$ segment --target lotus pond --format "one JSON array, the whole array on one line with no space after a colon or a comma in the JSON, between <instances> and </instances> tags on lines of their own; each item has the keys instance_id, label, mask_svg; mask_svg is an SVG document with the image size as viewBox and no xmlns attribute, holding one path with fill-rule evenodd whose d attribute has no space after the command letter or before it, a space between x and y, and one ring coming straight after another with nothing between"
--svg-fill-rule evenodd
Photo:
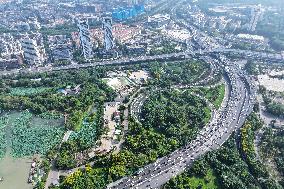
<instances>
[{"instance_id":1,"label":"lotus pond","mask_svg":"<svg viewBox=\"0 0 284 189\"><path fill-rule=\"evenodd\" d=\"M27 111L22 112L5 112L0 115L0 177L4 177L4 181L0 183L0 189L29 189L33 188L27 181L31 164L31 157L35 154L44 154L54 145L58 145L62 138L64 130L63 126L64 122L63 118L58 119L54 119L55 115L49 116L35 116ZM44 119L41 117L49 117Z\"/></svg>"},{"instance_id":2,"label":"lotus pond","mask_svg":"<svg viewBox=\"0 0 284 189\"><path fill-rule=\"evenodd\" d=\"M2 114L0 117L0 158L4 156L7 148L11 148L10 153L13 157L18 157L31 156L35 154L44 154L54 146L60 143L64 134L63 119L44 119L40 117L33 116L30 112L26 111L22 112L13 112Z\"/></svg>"}]
</instances>

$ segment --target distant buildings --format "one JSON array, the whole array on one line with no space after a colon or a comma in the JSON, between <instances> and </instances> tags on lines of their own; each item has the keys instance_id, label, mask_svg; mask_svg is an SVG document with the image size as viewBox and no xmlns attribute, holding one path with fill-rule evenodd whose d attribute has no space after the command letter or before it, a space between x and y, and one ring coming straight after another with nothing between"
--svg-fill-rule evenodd
<instances>
[{"instance_id":1,"label":"distant buildings","mask_svg":"<svg viewBox=\"0 0 284 189\"><path fill-rule=\"evenodd\" d=\"M235 37L238 38L240 40L247 41L248 41L248 40L252 42L253 41L257 43L261 43L265 42L265 38L262 36L257 35L243 34L239 34Z\"/></svg>"},{"instance_id":2,"label":"distant buildings","mask_svg":"<svg viewBox=\"0 0 284 189\"><path fill-rule=\"evenodd\" d=\"M137 26L130 26L122 24L114 24L112 27L112 31L114 39L122 43L128 42L130 40L134 37L140 34L141 34L141 27ZM90 29L91 40L95 42L96 41L103 42L104 40L104 30L101 28L96 28L94 29ZM78 46L79 42L78 40L79 38L76 32L75 31L73 34L72 32L72 38L76 43Z\"/></svg>"},{"instance_id":3,"label":"distant buildings","mask_svg":"<svg viewBox=\"0 0 284 189\"><path fill-rule=\"evenodd\" d=\"M23 60L21 55L16 55L16 57L15 58L5 59L0 58L0 69L11 69L18 68L23 64Z\"/></svg>"},{"instance_id":4,"label":"distant buildings","mask_svg":"<svg viewBox=\"0 0 284 189\"><path fill-rule=\"evenodd\" d=\"M41 29L41 25L36 17L34 18L33 18L29 21L29 25L32 31L33 30L40 30Z\"/></svg>"},{"instance_id":5,"label":"distant buildings","mask_svg":"<svg viewBox=\"0 0 284 189\"><path fill-rule=\"evenodd\" d=\"M28 22L17 22L15 25L15 29L20 32L27 32L31 30L33 30L37 31L41 29L41 25L38 20L37 18L30 18Z\"/></svg>"},{"instance_id":6,"label":"distant buildings","mask_svg":"<svg viewBox=\"0 0 284 189\"><path fill-rule=\"evenodd\" d=\"M112 17L114 20L118 20L121 21L136 17L137 16L143 13L144 13L145 9L144 4L138 4L138 1L136 1L136 2L132 0L129 4L135 4L131 7L123 8L118 8L113 10L112 13Z\"/></svg>"},{"instance_id":7,"label":"distant buildings","mask_svg":"<svg viewBox=\"0 0 284 189\"><path fill-rule=\"evenodd\" d=\"M128 4L131 5L135 5L139 3L139 0L127 0Z\"/></svg>"},{"instance_id":8,"label":"distant buildings","mask_svg":"<svg viewBox=\"0 0 284 189\"><path fill-rule=\"evenodd\" d=\"M246 43L252 46L264 49L267 47L268 47L268 42L270 41L262 36L257 35L243 34L238 34L237 36L236 34L235 40L238 42Z\"/></svg>"},{"instance_id":9,"label":"distant buildings","mask_svg":"<svg viewBox=\"0 0 284 189\"><path fill-rule=\"evenodd\" d=\"M158 14L148 17L148 26L155 28L160 28L166 25L170 22L170 18L171 19L169 14L163 14L165 15L159 14Z\"/></svg>"},{"instance_id":10,"label":"distant buildings","mask_svg":"<svg viewBox=\"0 0 284 189\"><path fill-rule=\"evenodd\" d=\"M107 18L103 18L103 23L104 39L104 47L106 51L107 51L111 50L114 46L114 39L112 29L112 19L109 17L105 17Z\"/></svg>"},{"instance_id":11,"label":"distant buildings","mask_svg":"<svg viewBox=\"0 0 284 189\"><path fill-rule=\"evenodd\" d=\"M17 31L21 32L25 32L30 31L31 28L30 27L29 23L25 22L20 22L15 25L15 26L17 30Z\"/></svg>"},{"instance_id":12,"label":"distant buildings","mask_svg":"<svg viewBox=\"0 0 284 189\"><path fill-rule=\"evenodd\" d=\"M141 55L146 54L146 50L145 46L141 45L128 45L127 44L126 49L127 54L132 55Z\"/></svg>"},{"instance_id":13,"label":"distant buildings","mask_svg":"<svg viewBox=\"0 0 284 189\"><path fill-rule=\"evenodd\" d=\"M0 36L0 51L1 49L0 57L7 59L13 58L11 57L14 55L18 55L22 53L21 49L22 51L21 43L12 36L12 35L8 33L6 34L2 34L4 35Z\"/></svg>"},{"instance_id":14,"label":"distant buildings","mask_svg":"<svg viewBox=\"0 0 284 189\"><path fill-rule=\"evenodd\" d=\"M187 30L182 28L169 28L161 30L161 33L170 39L178 42L184 43L188 40L192 38L192 34Z\"/></svg>"},{"instance_id":15,"label":"distant buildings","mask_svg":"<svg viewBox=\"0 0 284 189\"><path fill-rule=\"evenodd\" d=\"M51 50L53 60L56 61L66 60L71 61L73 57L72 43L70 39L65 36L67 35L57 35L55 36L48 36L49 46Z\"/></svg>"},{"instance_id":16,"label":"distant buildings","mask_svg":"<svg viewBox=\"0 0 284 189\"><path fill-rule=\"evenodd\" d=\"M250 22L248 26L248 30L251 31L255 31L256 27L256 26L258 22L261 18L263 14L264 10L261 6L262 5L258 5L258 6L253 7L251 11L251 18Z\"/></svg>"},{"instance_id":17,"label":"distant buildings","mask_svg":"<svg viewBox=\"0 0 284 189\"><path fill-rule=\"evenodd\" d=\"M4 68L8 69L17 68L22 64L23 64L22 47L20 42L14 38L11 34L2 34L4 35L0 36L0 68Z\"/></svg>"},{"instance_id":18,"label":"distant buildings","mask_svg":"<svg viewBox=\"0 0 284 189\"><path fill-rule=\"evenodd\" d=\"M137 26L130 26L122 24L116 24L114 25L113 26L113 35L115 39L121 43L130 42L128 41L137 36L141 34L141 27Z\"/></svg>"},{"instance_id":19,"label":"distant buildings","mask_svg":"<svg viewBox=\"0 0 284 189\"><path fill-rule=\"evenodd\" d=\"M67 45L63 44L59 44L61 45L58 45L52 49L52 54L54 61L59 61L66 60L71 61L73 57L72 50L72 48Z\"/></svg>"},{"instance_id":20,"label":"distant buildings","mask_svg":"<svg viewBox=\"0 0 284 189\"><path fill-rule=\"evenodd\" d=\"M79 29L79 35L80 43L83 53L85 59L89 59L93 57L92 43L91 40L90 35L88 22L86 21L78 21L78 23L77 25Z\"/></svg>"},{"instance_id":21,"label":"distant buildings","mask_svg":"<svg viewBox=\"0 0 284 189\"><path fill-rule=\"evenodd\" d=\"M22 48L24 53L24 57L26 61L30 64L37 64L42 63L42 59L41 58L40 53L35 40L28 38L26 38L22 40L21 45L22 43Z\"/></svg>"}]
</instances>

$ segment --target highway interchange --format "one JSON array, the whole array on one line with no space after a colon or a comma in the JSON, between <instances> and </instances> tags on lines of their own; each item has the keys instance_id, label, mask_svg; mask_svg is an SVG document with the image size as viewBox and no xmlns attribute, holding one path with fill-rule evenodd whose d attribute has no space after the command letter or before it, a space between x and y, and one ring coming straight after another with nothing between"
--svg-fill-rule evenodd
<instances>
[{"instance_id":1,"label":"highway interchange","mask_svg":"<svg viewBox=\"0 0 284 189\"><path fill-rule=\"evenodd\" d=\"M207 56L203 60L211 65L212 70L224 69L224 79L226 86L226 94L220 109L212 112L212 117L210 121L200 132L197 137L186 146L173 152L167 156L159 159L155 162L141 169L133 176L123 178L113 183L109 184L107 188L112 189L150 189L159 188L173 177L183 172L186 168L190 167L195 160L209 151L220 148L224 142L228 139L233 132L242 126L246 118L252 111L255 100L256 93L256 89L251 80L238 66L231 62L223 55L234 54L248 58L252 58L257 59L273 61L284 61L283 54L256 52L252 51L226 48L220 46L216 48L205 48L205 50L197 50L151 56L143 56L132 58L123 58L112 60L97 61L84 64L74 64L57 67L48 66L35 68L29 68L18 70L0 71L0 75L6 75L24 73L36 73L74 69L110 65L122 65L143 62L149 62L158 60L165 61L184 59L194 57ZM132 106L135 112L141 112L141 104L143 104L147 97L140 95L134 102ZM207 79L211 80L210 76L214 77L213 72L210 75ZM139 114L134 114L138 119ZM197 29L191 26L191 30ZM189 27L188 23L183 24ZM206 79L199 84L207 81Z\"/></svg>"},{"instance_id":2,"label":"highway interchange","mask_svg":"<svg viewBox=\"0 0 284 189\"><path fill-rule=\"evenodd\" d=\"M221 56L222 57L218 60L222 62L219 66L224 68L225 73L226 93L222 106L219 110L214 113L210 123L203 128L195 140L183 148L176 151L165 157L158 160L154 163L147 166L139 170L135 176L127 177L109 185L108 188L124 189L135 188L143 189L146 188L158 188L167 182L168 180L184 171L189 166L198 158L210 150L218 149L230 136L234 131L242 126L246 118L252 111L255 99L256 89L252 83L250 78L245 75L242 70L239 69L237 65L229 62L225 57Z\"/></svg>"},{"instance_id":3,"label":"highway interchange","mask_svg":"<svg viewBox=\"0 0 284 189\"><path fill-rule=\"evenodd\" d=\"M207 56L202 59L211 65L212 70L224 69L224 79L226 88L225 97L220 109L212 112L212 117L210 121L199 133L197 137L186 146L173 152L167 156L159 159L155 162L139 170L135 175L123 178L115 182L108 185L107 189L154 189L159 188L173 177L179 174L192 165L194 161L209 151L219 149L234 131L242 127L248 115L252 112L256 96L256 87L248 76L235 64L231 62L223 55L234 54L248 58L275 61L284 61L284 55L279 53L268 53L244 50L225 48L220 46L216 48L205 48L205 50L197 50L151 56L143 56L132 58L123 58L112 60L97 61L84 64L74 64L57 67L48 66L42 67L0 71L0 76L5 75L25 73L36 73L84 68L108 65L122 65L143 62L149 62L158 60L165 61L171 60L186 59L190 57L194 57ZM132 103L132 113L137 120L140 114L142 105L147 98L145 95L141 94ZM204 84L214 76L215 72L211 72L208 78L197 84ZM181 23L191 30L198 30L184 22ZM175 5L170 12L175 12ZM165 0L164 2L169 2ZM183 1L178 2L182 3Z\"/></svg>"},{"instance_id":4,"label":"highway interchange","mask_svg":"<svg viewBox=\"0 0 284 189\"><path fill-rule=\"evenodd\" d=\"M217 69L223 68L225 72L226 94L222 107L218 111L214 112L211 122L202 129L197 138L185 147L176 151L165 157L160 159L154 163L147 166L140 170L139 171L136 176L127 177L108 185L108 188L125 189L136 188L140 189L149 188L158 188L167 182L168 180L184 171L188 167L198 158L207 152L218 148L228 139L232 132L242 126L247 116L252 110L254 104L255 94L255 87L247 76L235 64L230 62L222 55L220 56L220 48L219 50L201 51L177 53L162 55L147 57L149 56L140 57L129 59L129 58L85 64L76 64L59 67L53 67L31 68L24 70L16 70L0 72L0 75L13 74L17 74L21 72L41 72L81 68L102 65L123 64L127 64L144 61L145 62L155 60L165 60L178 59L182 56L188 57L186 56L205 55L209 55L204 60L211 64L215 62L214 66L216 70L216 63L221 62L217 65ZM263 56L263 53L248 53L247 56ZM236 52L231 49L224 49L222 53L231 52ZM242 54L243 52L239 50L236 51ZM220 57L214 59L216 55ZM273 57L277 57L275 54ZM140 103L142 101L136 101ZM214 54L215 56L210 56Z\"/></svg>"},{"instance_id":5,"label":"highway interchange","mask_svg":"<svg viewBox=\"0 0 284 189\"><path fill-rule=\"evenodd\" d=\"M172 153L166 157L160 159L156 162L145 167L139 171L136 176L123 178L123 179L109 185L108 188L126 189L133 188L137 188L141 189L148 188L158 188L167 182L171 178L182 172L198 158L207 152L218 148L228 139L232 132L242 126L247 116L252 110L254 104L255 94L255 88L249 78L234 64L228 61L225 57L219 54L236 53L249 57L261 58L265 59L269 58L277 60L284 60L283 56L279 54L265 54L258 52L254 52L231 49L223 49L210 50L202 50L153 56L145 56L133 58L128 58L83 64L75 64L59 67L51 67L29 68L22 70L1 71L0 75L14 74L30 72L32 73L41 72L62 70L75 69L104 65L121 64L129 64L139 62L147 62L157 60L162 60L185 59L193 56L208 55L209 59L203 59L209 63L216 62L223 62L218 65L218 69L223 68L225 72L226 94L223 105L218 111L214 113L211 122L205 126L196 139L194 140L187 146ZM221 57L213 59L216 55Z\"/></svg>"}]
</instances>

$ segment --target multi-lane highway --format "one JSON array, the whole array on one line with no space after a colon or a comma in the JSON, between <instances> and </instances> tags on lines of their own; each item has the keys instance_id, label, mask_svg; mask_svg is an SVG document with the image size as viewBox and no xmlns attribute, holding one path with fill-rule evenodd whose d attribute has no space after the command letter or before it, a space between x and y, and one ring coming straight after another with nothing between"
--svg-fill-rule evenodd
<instances>
[{"instance_id":1,"label":"multi-lane highway","mask_svg":"<svg viewBox=\"0 0 284 189\"><path fill-rule=\"evenodd\" d=\"M224 67L227 94L219 111L215 112L211 121L200 133L195 140L183 148L176 151L165 157L160 159L154 163L147 166L140 170L135 176L127 177L109 185L108 188L126 189L133 188L145 189L148 188L158 188L165 183L171 178L184 171L186 167L190 166L195 160L205 153L218 148L227 140L234 130L242 126L247 116L252 110L255 97L255 87L251 84L250 80L236 65L232 64L222 56L221 60L223 65L218 65Z\"/></svg>"},{"instance_id":2,"label":"multi-lane highway","mask_svg":"<svg viewBox=\"0 0 284 189\"><path fill-rule=\"evenodd\" d=\"M169 60L182 59L197 55L205 55L214 53L219 54L225 54L232 53L241 55L241 56L250 58L267 60L272 61L284 61L284 56L279 53L268 53L251 51L235 49L218 48L218 49L203 50L199 50L188 52L189 51L184 52L165 54L161 55L149 56L143 56L132 58L122 58L114 60L107 60L87 63L85 64L73 64L64 66L56 67L48 66L35 68L17 69L6 71L0 71L0 76L3 75L15 74L24 73L37 73L51 71L55 71L73 69L92 67L104 65L128 64L140 62L149 62L159 60L165 60L163 61Z\"/></svg>"}]
</instances>

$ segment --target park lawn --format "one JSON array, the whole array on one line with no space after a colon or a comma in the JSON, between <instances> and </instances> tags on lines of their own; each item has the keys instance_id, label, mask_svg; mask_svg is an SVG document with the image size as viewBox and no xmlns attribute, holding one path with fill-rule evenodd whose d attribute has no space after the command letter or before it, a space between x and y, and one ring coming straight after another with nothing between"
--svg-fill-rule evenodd
<instances>
[{"instance_id":1,"label":"park lawn","mask_svg":"<svg viewBox=\"0 0 284 189\"><path fill-rule=\"evenodd\" d=\"M205 108L204 109L206 115L204 119L206 121L204 121L206 125L210 120L211 116L211 112L210 108L207 107Z\"/></svg>"},{"instance_id":2,"label":"park lawn","mask_svg":"<svg viewBox=\"0 0 284 189\"><path fill-rule=\"evenodd\" d=\"M218 88L219 90L218 89L219 93L219 95L218 98L213 102L215 103L213 103L216 108L220 108L221 105L223 101L225 94L225 85L223 84Z\"/></svg>"},{"instance_id":3,"label":"park lawn","mask_svg":"<svg viewBox=\"0 0 284 189\"><path fill-rule=\"evenodd\" d=\"M213 88L204 88L206 87L192 88L188 90L195 93L196 93L206 98L210 102L213 104L216 109L220 108L221 105L225 95L225 85L223 84L221 85L219 85Z\"/></svg>"},{"instance_id":4,"label":"park lawn","mask_svg":"<svg viewBox=\"0 0 284 189\"><path fill-rule=\"evenodd\" d=\"M26 87L28 88L22 87L15 87L17 88L12 88L11 87L10 92L9 94L13 96L27 96L35 94L38 94L46 91L52 88L44 87L34 87L36 88L30 87Z\"/></svg>"},{"instance_id":5,"label":"park lawn","mask_svg":"<svg viewBox=\"0 0 284 189\"><path fill-rule=\"evenodd\" d=\"M199 187L203 189L217 189L218 187L217 179L212 170L211 169L208 171L206 176L201 178L193 176L194 177L189 177L189 182L191 187L193 188L197 188Z\"/></svg>"},{"instance_id":6,"label":"park lawn","mask_svg":"<svg viewBox=\"0 0 284 189\"><path fill-rule=\"evenodd\" d=\"M205 94L205 97L214 105L216 109L220 108L221 105L224 98L225 92L225 85L223 84L221 85L219 85L214 88L207 89L203 89Z\"/></svg>"}]
</instances>

